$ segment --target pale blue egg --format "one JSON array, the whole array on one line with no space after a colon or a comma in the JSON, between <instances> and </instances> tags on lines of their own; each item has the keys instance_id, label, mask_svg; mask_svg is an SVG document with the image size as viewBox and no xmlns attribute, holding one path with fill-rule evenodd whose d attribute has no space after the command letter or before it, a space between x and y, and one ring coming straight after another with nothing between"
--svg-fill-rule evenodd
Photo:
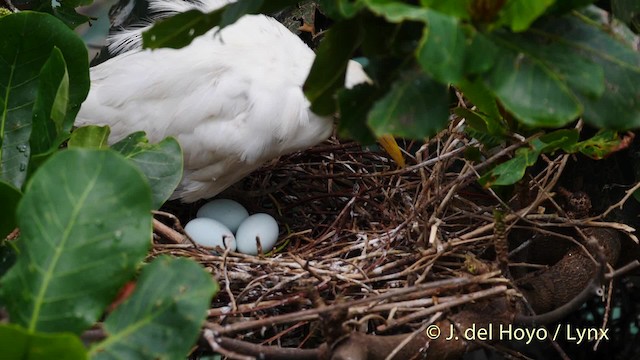
<instances>
[{"instance_id":1,"label":"pale blue egg","mask_svg":"<svg viewBox=\"0 0 640 360\"><path fill-rule=\"evenodd\" d=\"M239 203L233 200L227 199L217 199L209 202L204 205L198 210L197 215L198 218L209 218L217 221L221 223L234 233L236 232L239 226L249 215L248 211Z\"/></svg>"},{"instance_id":2,"label":"pale blue egg","mask_svg":"<svg viewBox=\"0 0 640 360\"><path fill-rule=\"evenodd\" d=\"M263 253L270 251L275 245L278 239L279 229L277 222L272 216L264 213L257 213L246 218L240 225L236 233L236 237L237 251L245 254L258 255L257 239L259 239Z\"/></svg>"},{"instance_id":3,"label":"pale blue egg","mask_svg":"<svg viewBox=\"0 0 640 360\"><path fill-rule=\"evenodd\" d=\"M184 228L185 232L199 245L204 247L211 248L218 246L224 249L226 244L232 252L236 250L236 241L232 232L223 224L215 220L202 217L204 218L195 218L188 222Z\"/></svg>"}]
</instances>

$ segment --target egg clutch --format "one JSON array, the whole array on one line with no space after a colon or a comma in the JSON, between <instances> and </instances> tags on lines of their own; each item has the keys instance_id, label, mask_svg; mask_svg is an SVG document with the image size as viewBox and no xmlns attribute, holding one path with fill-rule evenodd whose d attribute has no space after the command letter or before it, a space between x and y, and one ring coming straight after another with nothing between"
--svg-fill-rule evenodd
<instances>
[{"instance_id":1,"label":"egg clutch","mask_svg":"<svg viewBox=\"0 0 640 360\"><path fill-rule=\"evenodd\" d=\"M198 211L196 217L187 223L184 229L188 236L198 245L208 248L228 248L233 251L251 255L256 255L269 252L276 244L279 233L279 228L275 219L267 213L257 213L252 215L238 202L228 199L216 199L205 204Z\"/></svg>"}]
</instances>

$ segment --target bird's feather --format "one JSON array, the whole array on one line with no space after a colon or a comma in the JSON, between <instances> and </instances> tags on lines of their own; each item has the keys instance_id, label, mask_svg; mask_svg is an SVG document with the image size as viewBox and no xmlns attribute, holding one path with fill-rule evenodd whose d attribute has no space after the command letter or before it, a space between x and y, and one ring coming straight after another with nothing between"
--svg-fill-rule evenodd
<instances>
[{"instance_id":1,"label":"bird's feather","mask_svg":"<svg viewBox=\"0 0 640 360\"><path fill-rule=\"evenodd\" d=\"M173 196L187 202L214 196L266 162L281 155L305 149L326 139L332 131L333 122L331 118L321 117L312 112L302 90L302 86L314 60L314 52L297 37L274 19L263 15L247 15L220 31L216 27L182 49L132 49L91 69L91 91L77 118L76 125L95 124L107 124L112 130L110 141L114 142L134 131L144 130L152 143L169 136L175 136L183 148L185 160L183 180ZM183 8L171 7L167 0L151 0L150 7L164 12L185 10L191 3ZM367 80L366 76L359 65L350 64L351 84ZM208 0L210 7L227 2L218 0Z\"/></svg>"}]
</instances>

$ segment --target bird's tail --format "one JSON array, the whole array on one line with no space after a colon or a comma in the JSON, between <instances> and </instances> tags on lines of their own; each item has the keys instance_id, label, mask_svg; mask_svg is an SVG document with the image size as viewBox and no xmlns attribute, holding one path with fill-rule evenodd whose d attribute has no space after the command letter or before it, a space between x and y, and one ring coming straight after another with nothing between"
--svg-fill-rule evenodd
<instances>
[{"instance_id":1,"label":"bird's tail","mask_svg":"<svg viewBox=\"0 0 640 360\"><path fill-rule=\"evenodd\" d=\"M133 50L142 48L142 33L149 29L157 21L169 17L173 15L195 9L205 12L210 12L218 9L228 4L237 1L235 0L149 0L149 12L148 19L131 27L116 32L110 35L107 40L109 52L114 55L116 55Z\"/></svg>"}]
</instances>

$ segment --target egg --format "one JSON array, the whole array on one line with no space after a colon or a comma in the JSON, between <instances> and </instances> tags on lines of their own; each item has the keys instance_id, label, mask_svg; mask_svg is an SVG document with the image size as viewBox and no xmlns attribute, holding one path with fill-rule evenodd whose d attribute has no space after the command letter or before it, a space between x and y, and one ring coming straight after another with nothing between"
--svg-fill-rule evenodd
<instances>
[{"instance_id":1,"label":"egg","mask_svg":"<svg viewBox=\"0 0 640 360\"><path fill-rule=\"evenodd\" d=\"M257 213L246 218L240 225L236 233L236 237L237 251L245 254L258 255L258 250L256 238L259 239L263 253L270 251L275 245L277 241L279 233L279 228L275 219L270 215L263 213Z\"/></svg>"},{"instance_id":2,"label":"egg","mask_svg":"<svg viewBox=\"0 0 640 360\"><path fill-rule=\"evenodd\" d=\"M224 249L226 244L232 252L236 250L236 241L232 232L223 224L215 220L202 217L204 218L195 218L188 222L184 228L185 232L191 237L195 243L204 247L211 248L218 246Z\"/></svg>"},{"instance_id":3,"label":"egg","mask_svg":"<svg viewBox=\"0 0 640 360\"><path fill-rule=\"evenodd\" d=\"M248 211L239 203L233 200L227 199L217 199L209 202L202 206L198 211L196 216L199 218L209 218L217 221L221 223L234 233L236 232L239 226L249 215Z\"/></svg>"}]
</instances>

